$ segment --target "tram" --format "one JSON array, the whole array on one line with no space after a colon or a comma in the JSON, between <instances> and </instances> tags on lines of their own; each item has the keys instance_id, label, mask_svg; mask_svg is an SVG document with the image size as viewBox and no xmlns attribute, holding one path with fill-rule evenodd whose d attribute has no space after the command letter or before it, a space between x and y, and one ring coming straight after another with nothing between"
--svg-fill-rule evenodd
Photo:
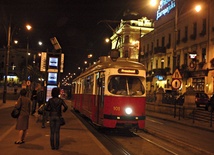
<instances>
[{"instance_id":1,"label":"tram","mask_svg":"<svg viewBox=\"0 0 214 155\"><path fill-rule=\"evenodd\" d=\"M95 64L91 66L72 81L72 93L74 105L74 110L79 112L89 118L93 123L102 127L111 128L138 128L143 129L145 126L145 115L146 93L146 71L144 65L138 62L129 59L123 58L119 58L113 61L110 57L101 57L99 61Z\"/></svg>"}]
</instances>

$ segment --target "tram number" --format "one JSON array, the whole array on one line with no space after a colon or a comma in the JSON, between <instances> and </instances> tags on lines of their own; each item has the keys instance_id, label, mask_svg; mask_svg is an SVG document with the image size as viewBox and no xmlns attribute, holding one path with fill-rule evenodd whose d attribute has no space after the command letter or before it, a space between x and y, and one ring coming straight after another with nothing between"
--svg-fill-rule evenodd
<instances>
[{"instance_id":1,"label":"tram number","mask_svg":"<svg viewBox=\"0 0 214 155\"><path fill-rule=\"evenodd\" d=\"M116 106L114 106L113 109L115 111L120 111L120 107Z\"/></svg>"}]
</instances>

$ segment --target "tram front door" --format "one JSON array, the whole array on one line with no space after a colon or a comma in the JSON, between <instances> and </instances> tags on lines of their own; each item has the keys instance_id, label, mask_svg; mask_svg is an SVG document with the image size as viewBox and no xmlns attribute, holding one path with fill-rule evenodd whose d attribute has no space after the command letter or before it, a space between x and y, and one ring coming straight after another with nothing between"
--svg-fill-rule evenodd
<instances>
[{"instance_id":1,"label":"tram front door","mask_svg":"<svg viewBox=\"0 0 214 155\"><path fill-rule=\"evenodd\" d=\"M97 82L96 97L96 115L95 113L96 119L96 123L98 124L102 124L103 120L103 115L104 99L104 89L105 79L103 76L102 78L98 78Z\"/></svg>"}]
</instances>

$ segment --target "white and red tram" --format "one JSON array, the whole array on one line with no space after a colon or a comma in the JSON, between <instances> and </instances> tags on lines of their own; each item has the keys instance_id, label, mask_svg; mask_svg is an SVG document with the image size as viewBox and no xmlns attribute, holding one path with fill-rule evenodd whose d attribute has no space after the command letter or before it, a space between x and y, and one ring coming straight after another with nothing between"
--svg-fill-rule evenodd
<instances>
[{"instance_id":1,"label":"white and red tram","mask_svg":"<svg viewBox=\"0 0 214 155\"><path fill-rule=\"evenodd\" d=\"M113 61L108 57L101 57L99 61L94 65L90 66L87 70L74 79L72 83L72 90L74 106L74 109L78 111L86 116L94 123L103 127L112 128L128 127L133 128L144 128L145 124L145 116L146 94L145 86L146 84L146 71L144 65L135 61L123 58L119 58L115 61Z\"/></svg>"}]
</instances>

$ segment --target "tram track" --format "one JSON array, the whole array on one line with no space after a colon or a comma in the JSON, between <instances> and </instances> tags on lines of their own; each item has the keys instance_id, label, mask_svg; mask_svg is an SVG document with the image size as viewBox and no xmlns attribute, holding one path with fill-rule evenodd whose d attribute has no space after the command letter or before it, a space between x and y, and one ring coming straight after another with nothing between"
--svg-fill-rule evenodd
<instances>
[{"instance_id":1,"label":"tram track","mask_svg":"<svg viewBox=\"0 0 214 155\"><path fill-rule=\"evenodd\" d=\"M148 155L153 155L157 154L154 152L158 152L162 154L169 155L179 155L175 152L174 152L168 148L152 140L142 136L135 132L128 130L127 131L123 130L112 129L112 130L97 127L97 126L93 124L85 117L80 114L73 111L72 111L74 114L86 127L106 148L112 155L137 155L142 154L140 155L145 155L150 154Z\"/></svg>"},{"instance_id":2,"label":"tram track","mask_svg":"<svg viewBox=\"0 0 214 155\"><path fill-rule=\"evenodd\" d=\"M127 150L115 141L108 137L107 135L103 134L96 129L96 128L87 118L80 114L72 110L71 111L85 126L97 139L101 142L112 155L131 155Z\"/></svg>"},{"instance_id":3,"label":"tram track","mask_svg":"<svg viewBox=\"0 0 214 155\"><path fill-rule=\"evenodd\" d=\"M164 147L164 146L157 143L141 135L140 135L135 132L132 132L141 138L154 145L166 151L167 152L168 152L173 155L178 155L178 154L168 148Z\"/></svg>"}]
</instances>

